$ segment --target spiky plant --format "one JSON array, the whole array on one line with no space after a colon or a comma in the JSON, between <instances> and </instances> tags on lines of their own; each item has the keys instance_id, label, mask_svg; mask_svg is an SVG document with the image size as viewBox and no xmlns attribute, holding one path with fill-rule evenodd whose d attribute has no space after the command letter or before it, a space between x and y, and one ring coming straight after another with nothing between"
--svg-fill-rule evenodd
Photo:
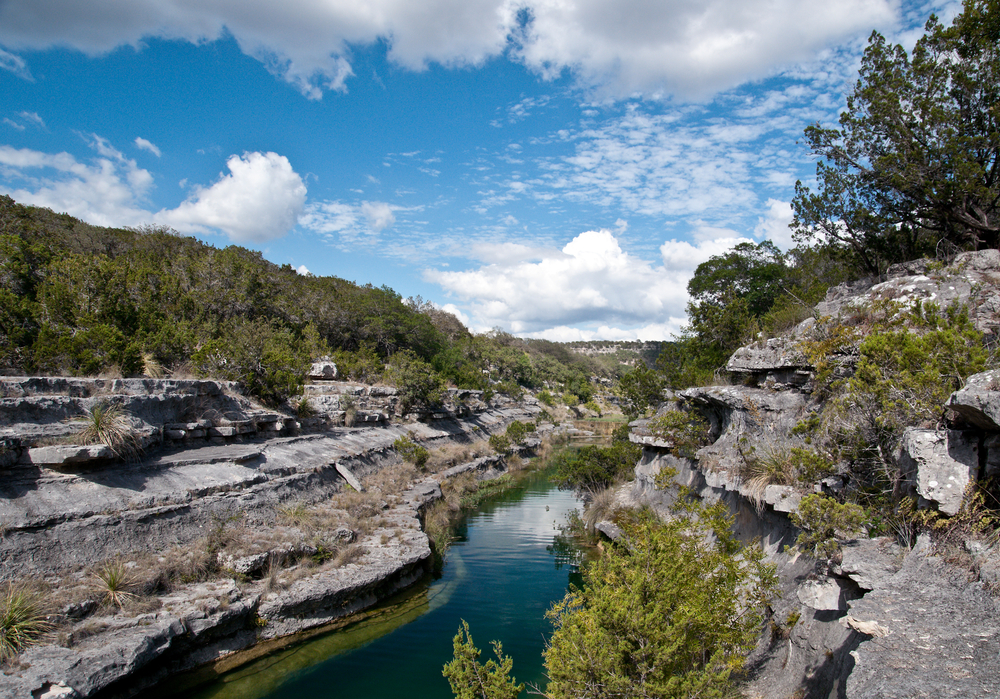
<instances>
[{"instance_id":1,"label":"spiky plant","mask_svg":"<svg viewBox=\"0 0 1000 699\"><path fill-rule=\"evenodd\" d=\"M38 642L52 626L46 619L44 601L39 593L22 584L8 582L0 597L0 661L14 657L27 647Z\"/></svg>"},{"instance_id":2,"label":"spiky plant","mask_svg":"<svg viewBox=\"0 0 1000 699\"><path fill-rule=\"evenodd\" d=\"M98 402L79 419L80 429L76 436L83 444L105 444L116 457L127 459L138 457L142 450L140 441L120 403Z\"/></svg>"},{"instance_id":3,"label":"spiky plant","mask_svg":"<svg viewBox=\"0 0 1000 699\"><path fill-rule=\"evenodd\" d=\"M94 572L99 582L98 587L104 596L103 601L106 606L121 608L136 596L131 590L136 586L136 580L123 560L117 559L111 559L106 561Z\"/></svg>"}]
</instances>

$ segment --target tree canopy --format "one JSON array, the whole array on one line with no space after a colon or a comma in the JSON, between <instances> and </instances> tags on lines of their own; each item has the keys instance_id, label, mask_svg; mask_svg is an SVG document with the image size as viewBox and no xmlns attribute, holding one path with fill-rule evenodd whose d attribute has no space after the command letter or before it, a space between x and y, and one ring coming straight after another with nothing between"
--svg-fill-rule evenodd
<instances>
[{"instance_id":1,"label":"tree canopy","mask_svg":"<svg viewBox=\"0 0 1000 699\"><path fill-rule=\"evenodd\" d=\"M952 250L997 247L1000 237L1000 6L999 0L965 0L962 12L948 28L932 15L910 55L901 45L891 46L878 32L872 33L860 67L859 78L836 129L813 124L804 131L812 152L821 158L816 167L817 192L798 182L793 202L795 234L802 240L825 239L848 246L868 274L881 274L889 264L914 258L943 245Z\"/></svg>"}]
</instances>

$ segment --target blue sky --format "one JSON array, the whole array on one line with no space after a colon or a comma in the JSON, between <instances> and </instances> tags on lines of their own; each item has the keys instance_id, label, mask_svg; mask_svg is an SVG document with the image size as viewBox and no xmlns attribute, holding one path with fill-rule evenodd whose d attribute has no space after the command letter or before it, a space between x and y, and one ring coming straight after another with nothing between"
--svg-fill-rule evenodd
<instances>
[{"instance_id":1,"label":"blue sky","mask_svg":"<svg viewBox=\"0 0 1000 699\"><path fill-rule=\"evenodd\" d=\"M286 0L280 4L265 0L3 0L0 11L0 192L105 226L165 225L220 247L234 242L263 252L265 258L309 273L392 287L404 296L418 295L455 313L476 332L499 326L520 335L553 339L666 339L684 324L685 285L698 264L744 239L791 245L788 226L795 179L810 180L815 166L799 140L809 122L834 123L872 29L910 48L931 11L948 21L958 9L956 3L885 0L447 0Z\"/></svg>"}]
</instances>

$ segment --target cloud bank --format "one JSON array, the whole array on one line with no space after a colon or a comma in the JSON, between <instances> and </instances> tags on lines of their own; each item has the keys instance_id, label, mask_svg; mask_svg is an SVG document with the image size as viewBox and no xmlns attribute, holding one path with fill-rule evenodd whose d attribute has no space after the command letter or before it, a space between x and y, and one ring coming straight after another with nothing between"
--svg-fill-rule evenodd
<instances>
[{"instance_id":1,"label":"cloud bank","mask_svg":"<svg viewBox=\"0 0 1000 699\"><path fill-rule=\"evenodd\" d=\"M660 246L662 265L655 265L622 251L615 233L602 229L580 233L560 250L536 249L529 255L522 249L500 261L467 271L427 270L424 277L467 304L472 329L483 330L499 326L518 334L560 341L595 338L620 339L665 339L679 330L685 319L686 286L697 265L745 240L737 237L710 240L695 244L671 240Z\"/></svg>"},{"instance_id":2,"label":"cloud bank","mask_svg":"<svg viewBox=\"0 0 1000 699\"><path fill-rule=\"evenodd\" d=\"M23 59L10 51L43 49L63 44L94 55L125 45L141 46L143 38L160 37L200 43L231 33L245 53L256 58L311 99L319 99L326 90L344 90L351 74L350 46L386 41L393 62L417 71L434 62L448 66L475 65L504 53L548 79L570 69L580 83L617 98L639 91L701 97L767 74L777 67L798 61L847 36L897 21L899 4L894 0L665 0L653 4L645 0L430 0L419 2L392 0L290 0L279 4L266 0L201 0L198 4L182 0L87 0L8 0L0 5L1 67L30 80L30 71Z\"/></svg>"}]
</instances>

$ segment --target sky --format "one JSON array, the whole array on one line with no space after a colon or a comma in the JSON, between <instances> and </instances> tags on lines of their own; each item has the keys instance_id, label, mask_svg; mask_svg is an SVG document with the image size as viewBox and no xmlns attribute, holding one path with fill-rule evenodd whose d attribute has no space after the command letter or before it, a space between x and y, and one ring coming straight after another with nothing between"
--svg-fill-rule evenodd
<instances>
[{"instance_id":1,"label":"sky","mask_svg":"<svg viewBox=\"0 0 1000 699\"><path fill-rule=\"evenodd\" d=\"M0 192L101 226L165 226L218 247L241 244L304 274L331 275L421 298L455 314L476 333L500 328L518 335L556 340L664 340L679 332L685 322L686 286L697 265L743 241L772 240L786 250L793 244L788 226L795 181L811 182L816 165L803 143L802 130L811 123L835 124L872 30L910 49L932 11L948 22L961 7L945 0L289 0L0 0Z\"/></svg>"}]
</instances>

